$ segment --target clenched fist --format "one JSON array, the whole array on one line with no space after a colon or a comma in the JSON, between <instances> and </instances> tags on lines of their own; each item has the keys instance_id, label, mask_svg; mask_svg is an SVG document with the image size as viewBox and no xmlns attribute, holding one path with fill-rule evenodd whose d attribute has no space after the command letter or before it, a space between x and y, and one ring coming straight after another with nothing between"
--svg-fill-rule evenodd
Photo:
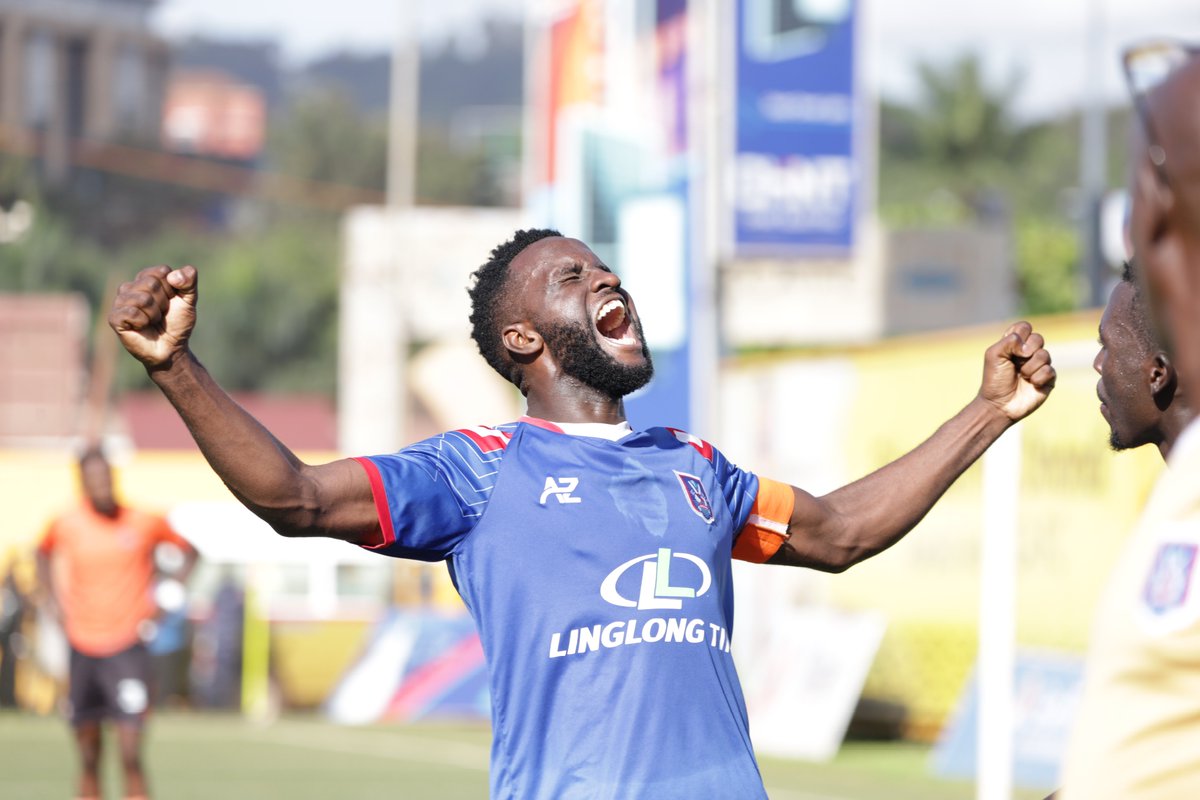
<instances>
[{"instance_id":1,"label":"clenched fist","mask_svg":"<svg viewBox=\"0 0 1200 800\"><path fill-rule=\"evenodd\" d=\"M187 342L195 323L198 283L197 270L190 265L174 270L164 264L144 269L131 281L120 285L108 318L109 324L117 334L123 346L149 370L171 366L179 356L187 352Z\"/></svg>"},{"instance_id":2,"label":"clenched fist","mask_svg":"<svg viewBox=\"0 0 1200 800\"><path fill-rule=\"evenodd\" d=\"M1003 337L986 350L983 379L979 396L993 404L1011 420L1017 421L1029 415L1044 402L1055 385L1056 373L1042 335L1034 331L1030 323L1022 321L1010 326Z\"/></svg>"}]
</instances>

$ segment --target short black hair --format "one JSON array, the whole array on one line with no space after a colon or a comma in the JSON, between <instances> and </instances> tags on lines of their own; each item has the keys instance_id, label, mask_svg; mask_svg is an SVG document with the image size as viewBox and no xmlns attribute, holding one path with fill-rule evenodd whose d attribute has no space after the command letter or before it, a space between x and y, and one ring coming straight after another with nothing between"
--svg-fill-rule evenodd
<instances>
[{"instance_id":1,"label":"short black hair","mask_svg":"<svg viewBox=\"0 0 1200 800\"><path fill-rule=\"evenodd\" d=\"M1164 349L1154 329L1149 316L1149 311L1143 291L1137 276L1137 266L1135 260L1131 258L1124 261L1120 280L1131 285L1133 293L1131 304L1133 315L1133 324L1137 334L1147 351L1160 351Z\"/></svg>"},{"instance_id":2,"label":"short black hair","mask_svg":"<svg viewBox=\"0 0 1200 800\"><path fill-rule=\"evenodd\" d=\"M102 444L98 442L91 441L84 444L77 454L76 463L79 470L83 470L87 463L93 460L98 460L106 465L110 464Z\"/></svg>"},{"instance_id":3,"label":"short black hair","mask_svg":"<svg viewBox=\"0 0 1200 800\"><path fill-rule=\"evenodd\" d=\"M509 358L501 340L499 311L502 307L510 262L524 249L535 242L548 237L563 236L558 230L544 228L517 230L511 239L495 247L491 252L489 260L471 275L472 283L467 290L471 300L472 310L469 318L472 328L471 335L485 361L503 377L519 387L521 382L520 366Z\"/></svg>"}]
</instances>

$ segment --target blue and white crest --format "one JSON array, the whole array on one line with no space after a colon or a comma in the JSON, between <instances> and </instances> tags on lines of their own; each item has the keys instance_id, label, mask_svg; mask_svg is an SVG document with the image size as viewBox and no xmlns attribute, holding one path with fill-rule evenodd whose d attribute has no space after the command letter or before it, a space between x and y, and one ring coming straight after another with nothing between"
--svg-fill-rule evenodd
<instances>
[{"instance_id":1,"label":"blue and white crest","mask_svg":"<svg viewBox=\"0 0 1200 800\"><path fill-rule=\"evenodd\" d=\"M1195 543L1175 542L1163 542L1158 548L1143 588L1143 599L1146 609L1157 615L1161 615L1182 607L1187 603L1194 570L1196 566L1198 547Z\"/></svg>"},{"instance_id":2,"label":"blue and white crest","mask_svg":"<svg viewBox=\"0 0 1200 800\"><path fill-rule=\"evenodd\" d=\"M712 524L715 519L715 514L702 480L696 476L676 471L675 472L680 482L684 495L693 511L708 524Z\"/></svg>"}]
</instances>

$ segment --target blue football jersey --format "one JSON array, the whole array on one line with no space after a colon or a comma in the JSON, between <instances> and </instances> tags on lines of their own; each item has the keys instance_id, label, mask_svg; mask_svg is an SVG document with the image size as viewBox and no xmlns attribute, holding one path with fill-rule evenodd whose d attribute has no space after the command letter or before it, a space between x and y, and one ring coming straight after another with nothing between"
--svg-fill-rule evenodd
<instances>
[{"instance_id":1,"label":"blue football jersey","mask_svg":"<svg viewBox=\"0 0 1200 800\"><path fill-rule=\"evenodd\" d=\"M371 478L385 541L375 549L389 555L426 560L448 559L452 578L477 625L487 660L493 709L491 797L518 800L720 798L734 800L766 798L751 745L746 709L730 650L734 609L730 561L735 539L753 513L759 481L704 442L666 427L631 433L618 441L565 434L550 424L527 418L507 426L450 431L390 455L360 459Z\"/></svg>"}]
</instances>

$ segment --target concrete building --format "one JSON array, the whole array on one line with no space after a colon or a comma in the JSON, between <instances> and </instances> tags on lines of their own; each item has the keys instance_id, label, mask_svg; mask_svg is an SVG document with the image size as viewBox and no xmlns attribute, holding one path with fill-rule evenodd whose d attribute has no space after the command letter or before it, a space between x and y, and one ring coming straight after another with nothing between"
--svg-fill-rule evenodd
<instances>
[{"instance_id":1,"label":"concrete building","mask_svg":"<svg viewBox=\"0 0 1200 800\"><path fill-rule=\"evenodd\" d=\"M736 348L823 346L873 343L880 338L1015 319L1019 305L1011 237L1007 228L982 226L888 230L873 222L863 225L863 234L851 258L769 258L732 260L721 272L721 312L727 344Z\"/></svg>"},{"instance_id":2,"label":"concrete building","mask_svg":"<svg viewBox=\"0 0 1200 800\"><path fill-rule=\"evenodd\" d=\"M148 19L156 0L0 0L0 145L4 150L42 157L47 179L60 179L68 173L79 141L157 143L169 54L167 44L152 33Z\"/></svg>"}]
</instances>

